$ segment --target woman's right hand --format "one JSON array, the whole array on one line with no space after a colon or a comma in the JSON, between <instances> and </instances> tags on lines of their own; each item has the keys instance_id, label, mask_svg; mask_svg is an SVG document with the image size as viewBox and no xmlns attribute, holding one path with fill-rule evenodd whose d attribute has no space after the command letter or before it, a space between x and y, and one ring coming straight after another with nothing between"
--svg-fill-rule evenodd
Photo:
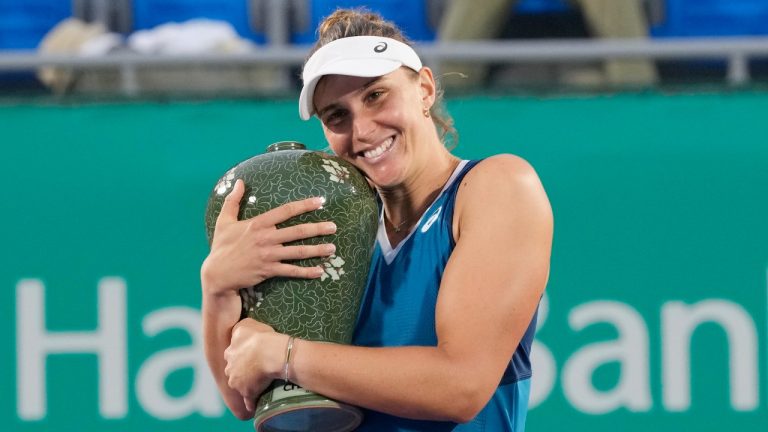
<instances>
[{"instance_id":1,"label":"woman's right hand","mask_svg":"<svg viewBox=\"0 0 768 432\"><path fill-rule=\"evenodd\" d=\"M336 225L332 222L307 223L283 228L275 227L292 217L321 208L325 198L317 197L288 203L247 220L238 221L239 206L244 193L244 183L238 179L229 195L225 199L216 222L211 249L201 268L201 276L204 294L218 296L237 293L239 289L256 285L269 278L277 276L308 279L320 277L323 273L322 267L303 267L283 262L316 257L330 256L336 251L333 244L283 246L284 244L297 240L336 233Z\"/></svg>"}]
</instances>

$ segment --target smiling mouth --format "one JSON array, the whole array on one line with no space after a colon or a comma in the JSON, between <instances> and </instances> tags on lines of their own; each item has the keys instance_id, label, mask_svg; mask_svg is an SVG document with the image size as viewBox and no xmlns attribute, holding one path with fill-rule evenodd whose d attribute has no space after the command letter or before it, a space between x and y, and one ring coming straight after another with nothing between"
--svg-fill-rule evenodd
<instances>
[{"instance_id":1,"label":"smiling mouth","mask_svg":"<svg viewBox=\"0 0 768 432\"><path fill-rule=\"evenodd\" d=\"M394 143L394 136L389 138L385 141L379 146L373 149L363 152L363 156L368 159L372 159L377 157L381 155L391 149Z\"/></svg>"}]
</instances>

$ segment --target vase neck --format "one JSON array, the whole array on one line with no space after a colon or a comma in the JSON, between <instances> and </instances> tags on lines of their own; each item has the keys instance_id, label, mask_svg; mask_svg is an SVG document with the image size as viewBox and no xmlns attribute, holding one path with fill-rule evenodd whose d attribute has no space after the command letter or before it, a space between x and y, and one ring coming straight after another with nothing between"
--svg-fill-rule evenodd
<instances>
[{"instance_id":1,"label":"vase neck","mask_svg":"<svg viewBox=\"0 0 768 432\"><path fill-rule=\"evenodd\" d=\"M268 153L283 150L305 150L306 146L303 144L295 141L283 141L277 142L272 144L267 147L266 152Z\"/></svg>"}]
</instances>

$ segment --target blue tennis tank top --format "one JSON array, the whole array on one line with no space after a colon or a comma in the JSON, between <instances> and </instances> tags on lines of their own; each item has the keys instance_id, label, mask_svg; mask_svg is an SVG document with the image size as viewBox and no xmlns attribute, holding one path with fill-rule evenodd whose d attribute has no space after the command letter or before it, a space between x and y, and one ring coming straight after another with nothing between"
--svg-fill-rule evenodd
<instances>
[{"instance_id":1,"label":"blue tennis tank top","mask_svg":"<svg viewBox=\"0 0 768 432\"><path fill-rule=\"evenodd\" d=\"M353 341L355 345L372 347L391 346L436 346L435 308L442 275L455 244L452 233L453 212L458 188L464 175L480 161L462 161L453 173L436 199L427 209L409 235L393 249L390 245L381 215L368 283L363 299ZM523 432L524 428L530 390L531 369L529 355L536 322L535 314L491 399L481 412L470 422L463 424L405 419L370 410L364 410L364 420L358 431L386 431ZM416 391L429 392L430 389L404 388L403 391Z\"/></svg>"}]
</instances>

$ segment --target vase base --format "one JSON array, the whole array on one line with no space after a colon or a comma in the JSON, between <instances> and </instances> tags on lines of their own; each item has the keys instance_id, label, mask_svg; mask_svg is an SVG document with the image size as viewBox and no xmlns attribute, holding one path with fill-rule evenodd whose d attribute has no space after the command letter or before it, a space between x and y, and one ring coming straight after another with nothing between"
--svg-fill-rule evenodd
<instances>
[{"instance_id":1,"label":"vase base","mask_svg":"<svg viewBox=\"0 0 768 432\"><path fill-rule=\"evenodd\" d=\"M355 407L313 394L283 399L267 407L255 418L254 425L257 432L348 432L354 430L361 422L363 417L361 411Z\"/></svg>"}]
</instances>

